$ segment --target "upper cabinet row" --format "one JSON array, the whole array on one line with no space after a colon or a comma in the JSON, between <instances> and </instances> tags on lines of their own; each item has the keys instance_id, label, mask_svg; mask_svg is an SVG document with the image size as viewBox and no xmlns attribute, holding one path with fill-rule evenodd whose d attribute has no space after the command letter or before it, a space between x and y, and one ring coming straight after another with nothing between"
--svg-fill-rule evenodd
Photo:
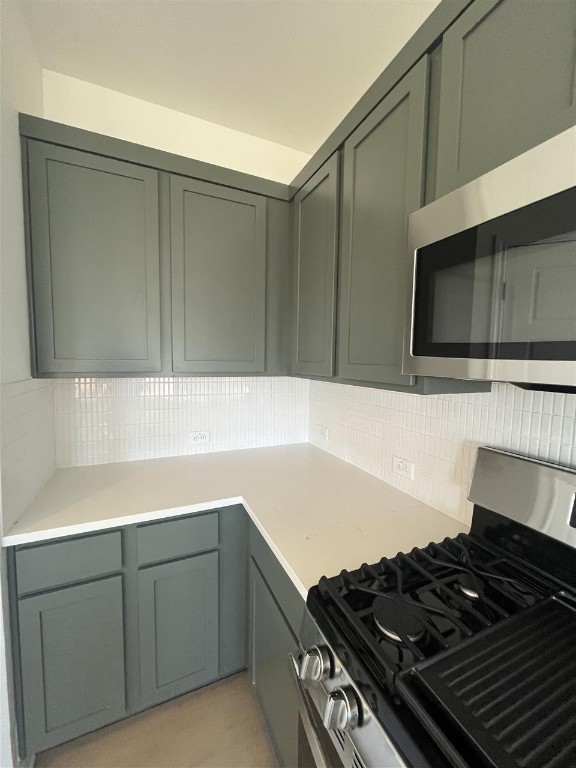
<instances>
[{"instance_id":1,"label":"upper cabinet row","mask_svg":"<svg viewBox=\"0 0 576 768\"><path fill-rule=\"evenodd\" d=\"M576 2L555 1L552 9L544 3L525 3L520 14L516 0L485 0L473 3L445 34L439 48L421 60L350 135L341 149L300 189L295 198L295 277L293 373L375 383L409 391L454 391L466 385L462 382L419 380L401 373L402 345L408 278L406 267L408 214L549 138L576 122L576 56L574 45Z\"/></svg>"},{"instance_id":2,"label":"upper cabinet row","mask_svg":"<svg viewBox=\"0 0 576 768\"><path fill-rule=\"evenodd\" d=\"M166 371L197 373L262 373L266 371L267 201L263 196L165 173L148 168L42 142L28 141L31 277L36 372L39 376L90 373L156 373ZM270 200L273 233L279 241L288 231L288 204Z\"/></svg>"},{"instance_id":3,"label":"upper cabinet row","mask_svg":"<svg viewBox=\"0 0 576 768\"><path fill-rule=\"evenodd\" d=\"M340 190L340 157L335 154L299 192L295 199L295 323L293 372L305 375L336 376L343 379L410 386L412 378L401 374L405 283L406 227L408 213L420 207L423 193L423 171L427 97L428 65L426 57L416 67L349 137L343 148L341 195ZM339 255L338 293L335 286ZM339 342L335 346L336 328Z\"/></svg>"},{"instance_id":4,"label":"upper cabinet row","mask_svg":"<svg viewBox=\"0 0 576 768\"><path fill-rule=\"evenodd\" d=\"M401 373L403 327L407 297L406 261L408 214L576 123L574 32L576 28L576 3L572 0L520 3L515 0L475 0L450 26L433 52L424 55L350 133L342 145L288 203L288 187L271 197L263 180L253 180L248 193L213 168L221 185L189 178L172 157L171 174L148 166L147 155L107 157L106 148L86 151L81 142L70 148L48 134L25 138L33 360L34 376L177 373L200 374L294 374L381 385L412 392L455 391L484 385L439 379L416 379Z\"/></svg>"}]
</instances>

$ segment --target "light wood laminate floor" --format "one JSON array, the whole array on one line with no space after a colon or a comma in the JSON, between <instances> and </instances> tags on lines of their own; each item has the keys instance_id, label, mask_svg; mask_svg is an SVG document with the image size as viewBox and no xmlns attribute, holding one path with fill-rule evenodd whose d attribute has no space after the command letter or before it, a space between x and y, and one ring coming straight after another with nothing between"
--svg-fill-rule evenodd
<instances>
[{"instance_id":1,"label":"light wood laminate floor","mask_svg":"<svg viewBox=\"0 0 576 768\"><path fill-rule=\"evenodd\" d=\"M276 763L268 744L247 673L243 673L183 696L66 744L38 754L35 765L39 768L274 768Z\"/></svg>"}]
</instances>

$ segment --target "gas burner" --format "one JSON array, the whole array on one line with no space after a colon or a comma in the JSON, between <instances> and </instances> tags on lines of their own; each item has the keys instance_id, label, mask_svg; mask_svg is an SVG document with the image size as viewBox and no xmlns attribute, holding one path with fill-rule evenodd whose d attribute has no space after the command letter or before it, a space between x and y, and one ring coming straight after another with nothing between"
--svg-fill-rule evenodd
<instances>
[{"instance_id":1,"label":"gas burner","mask_svg":"<svg viewBox=\"0 0 576 768\"><path fill-rule=\"evenodd\" d=\"M462 594L471 600L477 600L481 597L474 577L468 573L459 573L456 586Z\"/></svg>"},{"instance_id":2,"label":"gas burner","mask_svg":"<svg viewBox=\"0 0 576 768\"><path fill-rule=\"evenodd\" d=\"M384 636L397 643L404 643L404 637L412 642L418 641L424 634L424 629L420 621L411 611L409 606L394 598L377 597L373 605L373 616L375 625Z\"/></svg>"}]
</instances>

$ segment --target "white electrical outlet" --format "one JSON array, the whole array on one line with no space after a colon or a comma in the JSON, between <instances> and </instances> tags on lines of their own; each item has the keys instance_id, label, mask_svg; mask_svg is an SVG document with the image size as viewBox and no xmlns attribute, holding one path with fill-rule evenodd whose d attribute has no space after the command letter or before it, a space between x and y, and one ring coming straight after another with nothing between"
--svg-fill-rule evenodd
<instances>
[{"instance_id":1,"label":"white electrical outlet","mask_svg":"<svg viewBox=\"0 0 576 768\"><path fill-rule=\"evenodd\" d=\"M414 463L402 458L397 456L393 456L392 462L392 466L393 472L409 480L414 481Z\"/></svg>"},{"instance_id":2,"label":"white electrical outlet","mask_svg":"<svg viewBox=\"0 0 576 768\"><path fill-rule=\"evenodd\" d=\"M190 438L190 442L194 444L205 443L210 442L210 430L203 430L201 431L194 431L189 433Z\"/></svg>"},{"instance_id":3,"label":"white electrical outlet","mask_svg":"<svg viewBox=\"0 0 576 768\"><path fill-rule=\"evenodd\" d=\"M328 427L324 425L320 424L318 426L318 432L320 439L325 440L323 441L328 441Z\"/></svg>"}]
</instances>

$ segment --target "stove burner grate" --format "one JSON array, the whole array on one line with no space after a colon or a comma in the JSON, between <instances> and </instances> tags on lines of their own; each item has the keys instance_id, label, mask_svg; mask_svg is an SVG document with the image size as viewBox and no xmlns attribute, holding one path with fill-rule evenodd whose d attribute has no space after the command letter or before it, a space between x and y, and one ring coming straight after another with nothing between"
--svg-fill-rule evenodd
<instances>
[{"instance_id":1,"label":"stove burner grate","mask_svg":"<svg viewBox=\"0 0 576 768\"><path fill-rule=\"evenodd\" d=\"M428 714L441 710L455 728L462 728L477 750L476 764L520 768L571 768L576 764L576 738L573 724L576 717L576 660L573 653L573 639L576 633L576 607L570 599L561 597L548 599L441 656L422 663L402 675L398 687L401 696L417 714L425 706Z\"/></svg>"},{"instance_id":2,"label":"stove burner grate","mask_svg":"<svg viewBox=\"0 0 576 768\"><path fill-rule=\"evenodd\" d=\"M357 571L342 571L338 577L320 579L318 591L341 615L350 628L350 633L378 663L392 693L396 673L448 649L456 647L468 638L539 602L556 591L556 586L530 572L526 573L510 559L469 536L462 534L454 539L446 539L440 544L431 544L423 549L414 549L408 554L399 553L395 558L384 558L374 565L363 564Z\"/></svg>"}]
</instances>

